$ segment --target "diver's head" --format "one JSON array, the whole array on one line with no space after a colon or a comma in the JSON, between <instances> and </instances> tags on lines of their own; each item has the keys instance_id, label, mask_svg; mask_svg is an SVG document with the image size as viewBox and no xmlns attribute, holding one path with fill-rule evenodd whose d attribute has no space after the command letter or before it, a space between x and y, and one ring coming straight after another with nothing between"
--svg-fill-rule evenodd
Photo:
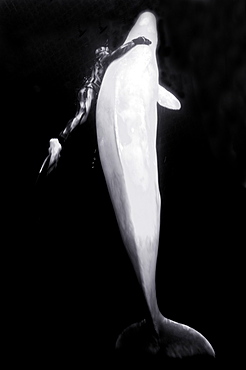
<instances>
[{"instance_id":1,"label":"diver's head","mask_svg":"<svg viewBox=\"0 0 246 370\"><path fill-rule=\"evenodd\" d=\"M97 49L96 49L95 53L96 57L96 59L98 59L111 53L110 52L110 51L108 47L106 45L105 47L101 47Z\"/></svg>"}]
</instances>

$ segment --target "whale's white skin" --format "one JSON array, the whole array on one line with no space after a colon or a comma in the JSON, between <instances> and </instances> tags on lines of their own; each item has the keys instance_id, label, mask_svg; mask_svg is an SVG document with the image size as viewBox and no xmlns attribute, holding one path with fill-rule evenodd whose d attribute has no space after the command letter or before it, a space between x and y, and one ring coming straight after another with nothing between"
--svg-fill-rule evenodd
<instances>
[{"instance_id":1,"label":"whale's white skin","mask_svg":"<svg viewBox=\"0 0 246 370\"><path fill-rule=\"evenodd\" d=\"M160 312L157 304L155 278L159 239L161 199L159 190L156 145L157 121L157 103L171 109L180 109L181 105L179 101L175 96L159 85L158 68L156 58L157 37L156 18L151 12L142 12L127 37L124 43L143 35L151 41L151 45L137 45L126 54L112 63L108 68L105 74L98 97L96 112L97 137L100 158L107 185L123 241L144 294L156 332L162 336L177 338L184 335L180 331L190 332L203 338L207 346L212 348L206 339L192 329L173 322L163 317ZM194 352L175 349L170 338L170 348L168 355L178 356L189 355Z\"/></svg>"}]
</instances>

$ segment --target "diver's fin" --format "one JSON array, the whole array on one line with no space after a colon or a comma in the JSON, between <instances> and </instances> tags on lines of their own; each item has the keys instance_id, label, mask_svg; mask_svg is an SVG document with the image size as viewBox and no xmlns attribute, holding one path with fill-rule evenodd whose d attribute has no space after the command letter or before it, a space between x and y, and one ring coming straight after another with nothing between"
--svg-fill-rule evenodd
<instances>
[{"instance_id":1,"label":"diver's fin","mask_svg":"<svg viewBox=\"0 0 246 370\"><path fill-rule=\"evenodd\" d=\"M158 103L162 106L171 109L175 110L179 110L181 108L181 104L179 100L170 92L160 85L158 87Z\"/></svg>"}]
</instances>

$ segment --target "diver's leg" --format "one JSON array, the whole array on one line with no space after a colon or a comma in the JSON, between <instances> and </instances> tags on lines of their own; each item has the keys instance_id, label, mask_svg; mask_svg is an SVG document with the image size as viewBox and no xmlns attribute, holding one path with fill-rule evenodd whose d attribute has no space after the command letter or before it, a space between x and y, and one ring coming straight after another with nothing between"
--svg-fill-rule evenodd
<instances>
[{"instance_id":1,"label":"diver's leg","mask_svg":"<svg viewBox=\"0 0 246 370\"><path fill-rule=\"evenodd\" d=\"M89 114L92 102L95 97L95 93L93 89L86 86L81 89L79 93L79 108L75 117L71 120L69 122L65 128L59 135L59 140L61 144L65 142L71 133L77 126L82 124L86 121Z\"/></svg>"},{"instance_id":2,"label":"diver's leg","mask_svg":"<svg viewBox=\"0 0 246 370\"><path fill-rule=\"evenodd\" d=\"M61 131L57 138L52 138L49 143L48 155L44 161L39 172L39 177L44 171L47 176L49 174L56 168L61 154L62 148L69 136L72 132L77 126L82 124L86 121L90 111L91 105L96 93L93 89L86 86L81 89L79 93L79 108L74 118L69 121L64 130Z\"/></svg>"}]
</instances>

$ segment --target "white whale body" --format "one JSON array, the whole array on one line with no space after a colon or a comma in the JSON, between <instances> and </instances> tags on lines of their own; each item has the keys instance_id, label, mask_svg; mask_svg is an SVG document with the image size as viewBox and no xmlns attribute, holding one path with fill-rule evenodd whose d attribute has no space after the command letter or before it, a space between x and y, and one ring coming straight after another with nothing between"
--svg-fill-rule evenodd
<instances>
[{"instance_id":1,"label":"white whale body","mask_svg":"<svg viewBox=\"0 0 246 370\"><path fill-rule=\"evenodd\" d=\"M159 189L156 144L157 122L157 103L170 109L180 109L181 105L178 99L164 88L159 85L158 67L156 57L156 49L158 41L155 15L150 12L142 12L129 33L124 43L143 35L151 41L151 45L137 45L122 57L114 61L108 68L104 77L97 101L96 116L97 137L100 158L106 182L124 244L134 268L137 277L144 294L157 340L151 344L151 339L145 350L155 353L161 350L169 357L182 357L200 353L214 354L212 347L202 335L193 329L165 318L159 311L156 296L155 276L159 239L161 200ZM127 346L127 339L130 330L136 337L137 341L146 326L142 323L133 325L124 331L117 341L118 348Z\"/></svg>"}]
</instances>

